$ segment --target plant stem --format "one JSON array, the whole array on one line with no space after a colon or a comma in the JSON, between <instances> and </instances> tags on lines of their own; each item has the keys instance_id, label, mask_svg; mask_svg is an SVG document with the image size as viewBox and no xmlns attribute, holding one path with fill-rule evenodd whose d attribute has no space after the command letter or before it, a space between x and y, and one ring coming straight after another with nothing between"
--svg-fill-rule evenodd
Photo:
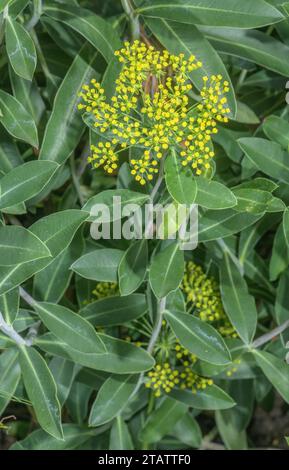
<instances>
[{"instance_id":1,"label":"plant stem","mask_svg":"<svg viewBox=\"0 0 289 470\"><path fill-rule=\"evenodd\" d=\"M19 289L20 296L21 296L23 300L25 300L27 304L33 307L33 305L34 307L36 302L29 293L27 293L21 286Z\"/></svg>"},{"instance_id":2,"label":"plant stem","mask_svg":"<svg viewBox=\"0 0 289 470\"><path fill-rule=\"evenodd\" d=\"M3 316L0 311L0 330L10 338L18 345L21 346L25 345L27 346L30 344L27 344L26 340L21 337L14 329L12 326L6 323Z\"/></svg>"},{"instance_id":3,"label":"plant stem","mask_svg":"<svg viewBox=\"0 0 289 470\"><path fill-rule=\"evenodd\" d=\"M268 342L272 339L280 334L284 331L289 327L289 320L286 320L285 322L271 331L263 335L258 338L251 344L251 348L257 348Z\"/></svg>"},{"instance_id":4,"label":"plant stem","mask_svg":"<svg viewBox=\"0 0 289 470\"><path fill-rule=\"evenodd\" d=\"M130 0L121 0L123 8L129 19L130 23L131 34L132 40L134 40L139 39L140 35L140 26L138 16L135 12Z\"/></svg>"},{"instance_id":5,"label":"plant stem","mask_svg":"<svg viewBox=\"0 0 289 470\"><path fill-rule=\"evenodd\" d=\"M35 27L39 20L41 16L42 12L42 0L34 0L33 3L34 4L33 8L34 8L32 17L30 19L26 25L26 29L29 31Z\"/></svg>"}]
</instances>

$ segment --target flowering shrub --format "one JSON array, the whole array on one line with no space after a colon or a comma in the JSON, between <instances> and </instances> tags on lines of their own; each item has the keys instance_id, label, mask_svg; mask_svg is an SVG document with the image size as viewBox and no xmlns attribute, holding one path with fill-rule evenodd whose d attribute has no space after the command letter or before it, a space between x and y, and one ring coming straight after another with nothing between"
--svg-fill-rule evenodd
<instances>
[{"instance_id":1,"label":"flowering shrub","mask_svg":"<svg viewBox=\"0 0 289 470\"><path fill-rule=\"evenodd\" d=\"M288 4L274 1L182 0L0 0L0 448L15 450L130 450L188 452L192 449L225 449L286 448L289 434L289 372L288 359L289 303L287 289L289 278L289 132L286 84L289 76L288 53ZM150 219L143 217L158 206L164 209L160 225L157 212Z\"/></svg>"}]
</instances>

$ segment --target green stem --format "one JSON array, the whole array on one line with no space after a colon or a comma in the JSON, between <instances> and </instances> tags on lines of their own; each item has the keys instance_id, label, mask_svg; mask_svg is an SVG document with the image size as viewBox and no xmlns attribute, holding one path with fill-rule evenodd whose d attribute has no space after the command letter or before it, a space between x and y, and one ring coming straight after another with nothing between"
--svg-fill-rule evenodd
<instances>
[{"instance_id":1,"label":"green stem","mask_svg":"<svg viewBox=\"0 0 289 470\"><path fill-rule=\"evenodd\" d=\"M139 39L140 35L140 26L138 16L135 11L132 5L130 0L121 0L123 8L129 19L130 23L131 34L132 40L134 40Z\"/></svg>"}]
</instances>

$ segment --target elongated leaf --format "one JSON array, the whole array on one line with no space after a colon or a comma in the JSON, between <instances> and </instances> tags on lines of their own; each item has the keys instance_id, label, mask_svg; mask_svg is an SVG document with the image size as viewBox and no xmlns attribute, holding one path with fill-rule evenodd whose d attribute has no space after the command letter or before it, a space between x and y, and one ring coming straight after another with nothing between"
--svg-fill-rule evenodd
<instances>
[{"instance_id":1,"label":"elongated leaf","mask_svg":"<svg viewBox=\"0 0 289 470\"><path fill-rule=\"evenodd\" d=\"M279 144L260 138L250 137L252 138L245 138L239 139L238 143L251 163L264 173L281 181L287 182L289 178L289 169L288 165L289 159L289 153L283 151Z\"/></svg>"},{"instance_id":2,"label":"elongated leaf","mask_svg":"<svg viewBox=\"0 0 289 470\"><path fill-rule=\"evenodd\" d=\"M272 384L287 403L289 403L289 365L285 361L278 358L274 355L270 353L265 351L253 350L254 357L256 358L257 363L267 378Z\"/></svg>"},{"instance_id":3,"label":"elongated leaf","mask_svg":"<svg viewBox=\"0 0 289 470\"><path fill-rule=\"evenodd\" d=\"M188 406L201 410L210 410L227 409L235 406L235 402L227 393L217 386L213 384L214 385L207 386L205 389L197 390L195 394L188 390L182 390L174 389L169 393L174 399L186 404Z\"/></svg>"},{"instance_id":4,"label":"elongated leaf","mask_svg":"<svg viewBox=\"0 0 289 470\"><path fill-rule=\"evenodd\" d=\"M111 429L110 438L110 442L109 446L110 450L133 450L133 445L130 433L127 425L121 416L118 416L114 422Z\"/></svg>"},{"instance_id":5,"label":"elongated leaf","mask_svg":"<svg viewBox=\"0 0 289 470\"><path fill-rule=\"evenodd\" d=\"M136 319L144 315L147 310L146 299L143 294L134 294L124 297L119 297L119 296L104 298L96 301L89 304L80 311L81 315L95 326L108 326L119 325Z\"/></svg>"},{"instance_id":6,"label":"elongated leaf","mask_svg":"<svg viewBox=\"0 0 289 470\"><path fill-rule=\"evenodd\" d=\"M56 439L42 430L38 429L29 434L25 439L18 441L9 448L12 450L47 450L51 451L68 450L72 450L82 445L89 439L95 435L95 431L87 429L74 424L63 424L63 440Z\"/></svg>"},{"instance_id":7,"label":"elongated leaf","mask_svg":"<svg viewBox=\"0 0 289 470\"><path fill-rule=\"evenodd\" d=\"M50 250L53 256L54 257L64 250L70 243L76 231L87 218L87 214L77 209L69 209L64 211L56 212L40 219L28 228L29 230L44 242Z\"/></svg>"},{"instance_id":8,"label":"elongated leaf","mask_svg":"<svg viewBox=\"0 0 289 470\"><path fill-rule=\"evenodd\" d=\"M1 312L6 323L10 325L12 325L16 318L18 314L19 306L19 291L16 287L16 289L12 290L8 293L4 294L0 296L0 312Z\"/></svg>"},{"instance_id":9,"label":"elongated leaf","mask_svg":"<svg viewBox=\"0 0 289 470\"><path fill-rule=\"evenodd\" d=\"M218 182L214 181L210 181L202 177L196 178L197 188L197 193L195 203L203 207L210 209L225 209L233 207L237 205L237 200L231 190L224 185Z\"/></svg>"},{"instance_id":10,"label":"elongated leaf","mask_svg":"<svg viewBox=\"0 0 289 470\"><path fill-rule=\"evenodd\" d=\"M128 295L132 293L140 286L144 279L146 273L148 258L148 248L146 239L142 239L137 241L130 246L123 256L118 267L119 288L122 295Z\"/></svg>"},{"instance_id":11,"label":"elongated leaf","mask_svg":"<svg viewBox=\"0 0 289 470\"><path fill-rule=\"evenodd\" d=\"M118 267L123 255L123 251L116 249L105 248L93 251L84 255L72 264L71 269L78 274L83 277L94 280L98 281L117 282L117 275Z\"/></svg>"},{"instance_id":12,"label":"elongated leaf","mask_svg":"<svg viewBox=\"0 0 289 470\"><path fill-rule=\"evenodd\" d=\"M217 51L241 58L257 64L284 76L288 77L289 73L289 64L283 59L289 52L289 47L277 40L259 31L250 31L238 29L226 28L220 28L200 27L203 33Z\"/></svg>"},{"instance_id":13,"label":"elongated leaf","mask_svg":"<svg viewBox=\"0 0 289 470\"><path fill-rule=\"evenodd\" d=\"M261 218L263 214L257 214L239 213L233 209L228 209L223 211L217 210L209 210L199 219L199 227L198 238L199 242L203 242L217 239L227 237L244 229L252 225Z\"/></svg>"},{"instance_id":14,"label":"elongated leaf","mask_svg":"<svg viewBox=\"0 0 289 470\"><path fill-rule=\"evenodd\" d=\"M111 376L106 380L100 389L92 406L89 418L89 426L98 426L110 421L121 412L127 403L136 386L138 380L138 376L132 376Z\"/></svg>"},{"instance_id":15,"label":"elongated leaf","mask_svg":"<svg viewBox=\"0 0 289 470\"><path fill-rule=\"evenodd\" d=\"M238 430L230 418L229 414L226 415L221 413L220 411L217 411L216 416L216 421L219 432L228 450L247 450L248 448L246 432L243 429L242 431ZM230 413L231 409L227 412Z\"/></svg>"},{"instance_id":16,"label":"elongated leaf","mask_svg":"<svg viewBox=\"0 0 289 470\"><path fill-rule=\"evenodd\" d=\"M75 148L79 141L84 129L83 121L77 107L79 99L78 95L83 84L88 82L96 74L95 70L97 53L91 50L91 46L86 44L75 58L61 84L55 97L53 109L46 127L44 136L39 156L40 160L50 160L63 164Z\"/></svg>"},{"instance_id":17,"label":"elongated leaf","mask_svg":"<svg viewBox=\"0 0 289 470\"><path fill-rule=\"evenodd\" d=\"M67 346L67 344L59 340L54 336L50 334L45 335L36 339L36 344L43 350L58 356L69 359L76 363L95 370L100 370L117 374L134 374L149 370L154 366L154 360L146 351L131 344L125 341L119 340L103 334L98 335L104 343L108 352L104 354L91 354L83 353Z\"/></svg>"},{"instance_id":18,"label":"elongated leaf","mask_svg":"<svg viewBox=\"0 0 289 470\"><path fill-rule=\"evenodd\" d=\"M278 116L272 115L265 119L263 126L263 129L267 137L271 140L276 142L280 144L284 150L289 151L289 125L287 121Z\"/></svg>"},{"instance_id":19,"label":"elongated leaf","mask_svg":"<svg viewBox=\"0 0 289 470\"><path fill-rule=\"evenodd\" d=\"M205 360L213 364L227 364L231 362L231 356L220 334L210 325L191 315L166 311L165 316L169 323L173 331L182 345L192 353L196 355L201 359Z\"/></svg>"},{"instance_id":20,"label":"elongated leaf","mask_svg":"<svg viewBox=\"0 0 289 470\"><path fill-rule=\"evenodd\" d=\"M283 16L278 10L262 0L258 0L253 3L249 0L243 0L241 4L238 0L222 0L222 2L215 0L200 0L196 2L193 0L148 0L145 4L138 9L138 12L145 16L158 17L169 19L183 23L196 24L215 26L227 26L239 28L255 28L281 21Z\"/></svg>"},{"instance_id":21,"label":"elongated leaf","mask_svg":"<svg viewBox=\"0 0 289 470\"><path fill-rule=\"evenodd\" d=\"M188 25L167 20L163 18L145 18L145 22L164 47L174 54L178 54L183 53L189 56L194 54L198 61L202 61L202 66L189 75L195 86L200 90L203 86L203 76L209 77L215 74L222 75L223 79L228 81L230 89L228 96L228 103L232 118L236 113L236 101L232 84L226 69L221 59L215 50L201 32L192 24Z\"/></svg>"},{"instance_id":22,"label":"elongated leaf","mask_svg":"<svg viewBox=\"0 0 289 470\"><path fill-rule=\"evenodd\" d=\"M105 353L106 349L102 341L93 328L90 323L72 311L65 307L51 303L45 302L37 302L35 307L41 319L45 325L52 333L71 347L84 353Z\"/></svg>"},{"instance_id":23,"label":"elongated leaf","mask_svg":"<svg viewBox=\"0 0 289 470\"><path fill-rule=\"evenodd\" d=\"M31 232L23 227L17 226L7 226L3 227L0 227L0 266L9 266L51 256L49 249L44 245L42 241Z\"/></svg>"},{"instance_id":24,"label":"elongated leaf","mask_svg":"<svg viewBox=\"0 0 289 470\"><path fill-rule=\"evenodd\" d=\"M94 46L103 56L108 62L112 59L115 50L119 48L121 44L115 31L111 25L100 17L96 15L91 11L78 6L66 5L56 5L48 2L48 4L45 8L45 13L54 19L63 22L80 34Z\"/></svg>"},{"instance_id":25,"label":"elongated leaf","mask_svg":"<svg viewBox=\"0 0 289 470\"><path fill-rule=\"evenodd\" d=\"M169 433L171 435L177 438L179 441L184 443L190 447L197 448L201 446L202 437L202 433L200 428L197 422L190 414L186 414L179 420L177 422Z\"/></svg>"},{"instance_id":26,"label":"elongated leaf","mask_svg":"<svg viewBox=\"0 0 289 470\"><path fill-rule=\"evenodd\" d=\"M69 395L72 385L79 370L79 366L77 366L73 363L65 359L58 357L53 357L49 364L49 368L53 376L55 382L57 386L57 394L61 407L64 404Z\"/></svg>"},{"instance_id":27,"label":"elongated leaf","mask_svg":"<svg viewBox=\"0 0 289 470\"><path fill-rule=\"evenodd\" d=\"M139 436L140 440L150 443L157 442L161 440L165 435L169 434L173 426L184 416L187 411L187 406L180 402L168 397L166 397L159 407L149 416L142 429Z\"/></svg>"},{"instance_id":28,"label":"elongated leaf","mask_svg":"<svg viewBox=\"0 0 289 470\"><path fill-rule=\"evenodd\" d=\"M36 50L32 39L26 29L18 22L10 17L9 16L6 22L5 38L8 57L12 67L16 74L28 80L32 80L37 61Z\"/></svg>"},{"instance_id":29,"label":"elongated leaf","mask_svg":"<svg viewBox=\"0 0 289 470\"><path fill-rule=\"evenodd\" d=\"M34 161L28 162L14 168L0 180L0 210L27 200L41 191L49 181L52 176L58 167L57 163L51 162L41 162L38 160Z\"/></svg>"},{"instance_id":30,"label":"elongated leaf","mask_svg":"<svg viewBox=\"0 0 289 470\"><path fill-rule=\"evenodd\" d=\"M265 213L269 207L270 209L270 203L275 199L270 192L258 189L240 188L237 187L234 191L234 194L237 199L238 203L234 209L240 212L246 212L256 214Z\"/></svg>"},{"instance_id":31,"label":"elongated leaf","mask_svg":"<svg viewBox=\"0 0 289 470\"><path fill-rule=\"evenodd\" d=\"M9 172L13 168L24 163L22 159L19 151L17 146L12 137L6 131L2 125L0 125L0 171L5 174Z\"/></svg>"},{"instance_id":32,"label":"elongated leaf","mask_svg":"<svg viewBox=\"0 0 289 470\"><path fill-rule=\"evenodd\" d=\"M96 205L104 205L108 211L107 216L102 219L102 222L106 222L113 221L120 219L124 216L123 211L123 207L127 205L133 205L135 204L137 208L144 204L144 203L150 199L148 195L125 189L118 189L116 190L109 190L103 191L89 199L82 209L87 212L91 212L91 220L94 220L96 215L98 214L99 209Z\"/></svg>"},{"instance_id":33,"label":"elongated leaf","mask_svg":"<svg viewBox=\"0 0 289 470\"><path fill-rule=\"evenodd\" d=\"M248 344L253 338L255 333L257 322L257 312L254 298L249 294L247 285L234 262L232 261L227 252L225 252L220 272L221 278L220 286L224 308L231 322L244 342Z\"/></svg>"},{"instance_id":34,"label":"elongated leaf","mask_svg":"<svg viewBox=\"0 0 289 470\"><path fill-rule=\"evenodd\" d=\"M10 134L16 138L24 141L35 147L38 147L38 140L37 131L34 120L21 103L15 98L11 95L0 89L0 108L1 112L0 117L0 121L7 131Z\"/></svg>"},{"instance_id":35,"label":"elongated leaf","mask_svg":"<svg viewBox=\"0 0 289 470\"><path fill-rule=\"evenodd\" d=\"M178 243L174 242L167 247L162 251L155 255L153 259L149 274L149 281L154 294L159 298L164 297L171 292L177 289L182 279L184 268L184 254L179 248Z\"/></svg>"},{"instance_id":36,"label":"elongated leaf","mask_svg":"<svg viewBox=\"0 0 289 470\"><path fill-rule=\"evenodd\" d=\"M194 203L196 196L197 190L196 181L192 177L191 172L179 166L175 151L166 158L165 163L165 173L166 183L168 190L172 197L177 203L189 205Z\"/></svg>"},{"instance_id":37,"label":"elongated leaf","mask_svg":"<svg viewBox=\"0 0 289 470\"><path fill-rule=\"evenodd\" d=\"M56 393L56 386L50 371L41 355L32 347L21 346L20 351L20 363L24 384L29 398L32 403L39 423L43 429L57 439L63 439L63 435L61 423L60 406Z\"/></svg>"},{"instance_id":38,"label":"elongated leaf","mask_svg":"<svg viewBox=\"0 0 289 470\"><path fill-rule=\"evenodd\" d=\"M10 348L0 354L0 375L1 379L0 384L0 416L2 415L6 407L9 403L14 394L20 379L21 373L18 358L19 351L15 348Z\"/></svg>"}]
</instances>

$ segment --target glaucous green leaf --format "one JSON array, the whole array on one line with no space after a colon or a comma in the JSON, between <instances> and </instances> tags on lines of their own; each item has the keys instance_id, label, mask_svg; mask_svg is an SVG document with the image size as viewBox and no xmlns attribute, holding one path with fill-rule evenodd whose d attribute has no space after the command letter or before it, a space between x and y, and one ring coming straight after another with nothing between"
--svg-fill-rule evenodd
<instances>
[{"instance_id":1,"label":"glaucous green leaf","mask_svg":"<svg viewBox=\"0 0 289 470\"><path fill-rule=\"evenodd\" d=\"M181 344L192 353L196 355L201 359L205 360L213 364L227 364L231 362L231 356L222 337L213 327L190 314L174 313L175 312L165 311L165 316L177 338L178 338Z\"/></svg>"},{"instance_id":2,"label":"glaucous green leaf","mask_svg":"<svg viewBox=\"0 0 289 470\"><path fill-rule=\"evenodd\" d=\"M36 49L33 41L27 30L17 21L8 16L6 21L5 36L7 54L11 65L16 74L28 80L32 80L37 61Z\"/></svg>"},{"instance_id":3,"label":"glaucous green leaf","mask_svg":"<svg viewBox=\"0 0 289 470\"><path fill-rule=\"evenodd\" d=\"M169 434L176 438L181 442L189 446L189 447L198 448L201 446L202 439L202 435L201 430L196 420L191 415L187 413L180 419L176 423L173 428L169 432Z\"/></svg>"},{"instance_id":4,"label":"glaucous green leaf","mask_svg":"<svg viewBox=\"0 0 289 470\"><path fill-rule=\"evenodd\" d=\"M169 434L173 427L186 413L188 408L185 404L173 399L167 396L162 402L159 407L152 412L147 419L142 428L139 435L139 439L144 442L150 443L159 442L165 435Z\"/></svg>"},{"instance_id":5,"label":"glaucous green leaf","mask_svg":"<svg viewBox=\"0 0 289 470\"><path fill-rule=\"evenodd\" d=\"M1 376L0 385L0 416L2 415L6 407L9 403L13 396L15 392L21 376L21 373L18 359L19 351L15 348L10 348L0 354L0 378Z\"/></svg>"},{"instance_id":6,"label":"glaucous green leaf","mask_svg":"<svg viewBox=\"0 0 289 470\"><path fill-rule=\"evenodd\" d=\"M136 241L131 244L123 256L119 264L118 269L118 275L119 287L121 295L126 296L136 291L143 281L146 273L148 260L148 244L146 239L142 239Z\"/></svg>"},{"instance_id":7,"label":"glaucous green leaf","mask_svg":"<svg viewBox=\"0 0 289 470\"><path fill-rule=\"evenodd\" d=\"M270 208L270 203L274 198L270 192L258 189L247 188L237 187L233 192L238 202L234 208L236 211L257 214L263 213L267 211L267 208Z\"/></svg>"},{"instance_id":8,"label":"glaucous green leaf","mask_svg":"<svg viewBox=\"0 0 289 470\"><path fill-rule=\"evenodd\" d=\"M203 207L210 209L225 209L230 208L236 206L237 202L236 198L230 189L223 184L216 181L212 181L200 176L195 178L197 185L197 193L195 203Z\"/></svg>"},{"instance_id":9,"label":"glaucous green leaf","mask_svg":"<svg viewBox=\"0 0 289 470\"><path fill-rule=\"evenodd\" d=\"M117 249L105 248L95 250L84 255L72 264L71 269L79 275L87 279L91 279L96 281L117 282L117 278L118 268L120 262L123 256L123 251Z\"/></svg>"},{"instance_id":10,"label":"glaucous green leaf","mask_svg":"<svg viewBox=\"0 0 289 470\"><path fill-rule=\"evenodd\" d=\"M189 205L194 203L196 196L197 191L197 187L196 182L192 175L191 171L181 166L178 161L175 151L173 151L166 157L165 164L165 176L167 188L169 192L172 197L177 203L182 204Z\"/></svg>"},{"instance_id":11,"label":"glaucous green leaf","mask_svg":"<svg viewBox=\"0 0 289 470\"><path fill-rule=\"evenodd\" d=\"M9 292L0 296L0 311L6 323L10 325L12 325L16 318L18 314L19 306L19 291L17 287ZM0 229L1 231L1 226Z\"/></svg>"},{"instance_id":12,"label":"glaucous green leaf","mask_svg":"<svg viewBox=\"0 0 289 470\"><path fill-rule=\"evenodd\" d=\"M46 327L57 337L71 347L84 353L98 354L105 353L106 349L102 341L90 323L79 315L63 306L46 302L36 302L35 308Z\"/></svg>"},{"instance_id":13,"label":"glaucous green leaf","mask_svg":"<svg viewBox=\"0 0 289 470\"><path fill-rule=\"evenodd\" d=\"M276 142L280 144L284 150L289 151L289 125L287 121L275 115L269 115L265 120L262 127L267 137L271 140Z\"/></svg>"},{"instance_id":14,"label":"glaucous green leaf","mask_svg":"<svg viewBox=\"0 0 289 470\"><path fill-rule=\"evenodd\" d=\"M173 242L162 251L156 254L153 258L149 273L149 281L152 289L156 297L160 298L164 297L171 292L177 289L182 279L184 270L184 253L181 251L177 242Z\"/></svg>"},{"instance_id":15,"label":"glaucous green leaf","mask_svg":"<svg viewBox=\"0 0 289 470\"><path fill-rule=\"evenodd\" d=\"M27 200L41 191L49 181L59 166L54 162L42 162L38 160L27 162L12 169L0 180L0 209L3 209Z\"/></svg>"},{"instance_id":16,"label":"glaucous green leaf","mask_svg":"<svg viewBox=\"0 0 289 470\"><path fill-rule=\"evenodd\" d=\"M39 155L40 160L50 160L61 164L65 162L77 145L84 130L83 122L79 111L77 105L80 99L78 95L81 90L83 84L88 83L96 74L94 68L96 65L97 52L92 50L90 45L84 44L83 48L75 58L61 84L55 97L52 111L46 127Z\"/></svg>"},{"instance_id":17,"label":"glaucous green leaf","mask_svg":"<svg viewBox=\"0 0 289 470\"><path fill-rule=\"evenodd\" d=\"M124 420L121 416L117 416L117 417L113 423L110 434L110 438L109 449L112 450L133 450L133 445L131 436L127 425Z\"/></svg>"},{"instance_id":18,"label":"glaucous green leaf","mask_svg":"<svg viewBox=\"0 0 289 470\"><path fill-rule=\"evenodd\" d=\"M232 260L227 252L225 252L221 266L220 275L220 287L224 309L230 320L243 341L247 344L253 339L255 333L257 322L257 312L254 298L249 294L246 282L236 265Z\"/></svg>"},{"instance_id":19,"label":"glaucous green leaf","mask_svg":"<svg viewBox=\"0 0 289 470\"><path fill-rule=\"evenodd\" d=\"M4 91L0 89L0 108L1 112L0 117L0 121L7 131L7 132L13 136L17 139L22 140L27 143L34 147L38 148L38 140L37 129L34 121L32 116L28 112L25 108L16 98Z\"/></svg>"},{"instance_id":20,"label":"glaucous green leaf","mask_svg":"<svg viewBox=\"0 0 289 470\"><path fill-rule=\"evenodd\" d=\"M63 433L61 423L60 405L57 396L57 391L55 382L49 369L45 361L39 353L32 347L21 346L19 356L22 376L26 391L29 398L32 403L37 419L41 427L49 434L57 439L63 439Z\"/></svg>"},{"instance_id":21,"label":"glaucous green leaf","mask_svg":"<svg viewBox=\"0 0 289 470\"><path fill-rule=\"evenodd\" d=\"M287 403L289 403L289 365L285 361L266 351L260 351L256 349L252 351L257 363L267 378L272 384Z\"/></svg>"},{"instance_id":22,"label":"glaucous green leaf","mask_svg":"<svg viewBox=\"0 0 289 470\"><path fill-rule=\"evenodd\" d=\"M239 139L238 143L245 153L250 162L259 170L271 177L281 181L287 182L289 177L289 169L288 165L289 157L289 153L283 151L281 146L274 142L269 141L265 139L253 137Z\"/></svg>"},{"instance_id":23,"label":"glaucous green leaf","mask_svg":"<svg viewBox=\"0 0 289 470\"><path fill-rule=\"evenodd\" d=\"M21 226L5 226L0 228L0 266L9 266L51 256L50 252L46 245L37 237L33 233Z\"/></svg>"},{"instance_id":24,"label":"glaucous green leaf","mask_svg":"<svg viewBox=\"0 0 289 470\"><path fill-rule=\"evenodd\" d=\"M122 412L123 409L126 405L135 389L138 379L138 375L119 376L111 375L103 384L99 390L96 398L92 405L89 420L89 426L98 426L110 421Z\"/></svg>"},{"instance_id":25,"label":"glaucous green leaf","mask_svg":"<svg viewBox=\"0 0 289 470\"><path fill-rule=\"evenodd\" d=\"M147 309L146 299L144 294L136 293L124 297L114 296L100 299L85 306L80 312L81 315L95 326L110 326L119 325L136 319L142 316L146 313Z\"/></svg>"},{"instance_id":26,"label":"glaucous green leaf","mask_svg":"<svg viewBox=\"0 0 289 470\"><path fill-rule=\"evenodd\" d=\"M188 390L173 389L170 394L174 399L186 404L186 405L199 410L210 410L227 409L235 406L234 400L223 390L216 385L214 384L208 386L204 389L197 390L195 394Z\"/></svg>"},{"instance_id":27,"label":"glaucous green leaf","mask_svg":"<svg viewBox=\"0 0 289 470\"><path fill-rule=\"evenodd\" d=\"M186 0L185 2L181 0L148 0L136 10L142 15L147 16L164 18L184 23L214 26L226 26L236 28L256 28L281 21L284 17L277 9L262 0L258 0L253 3L249 0L243 0L242 4L237 0L222 0L222 2L215 0L200 0L196 2L193 0Z\"/></svg>"}]
</instances>

